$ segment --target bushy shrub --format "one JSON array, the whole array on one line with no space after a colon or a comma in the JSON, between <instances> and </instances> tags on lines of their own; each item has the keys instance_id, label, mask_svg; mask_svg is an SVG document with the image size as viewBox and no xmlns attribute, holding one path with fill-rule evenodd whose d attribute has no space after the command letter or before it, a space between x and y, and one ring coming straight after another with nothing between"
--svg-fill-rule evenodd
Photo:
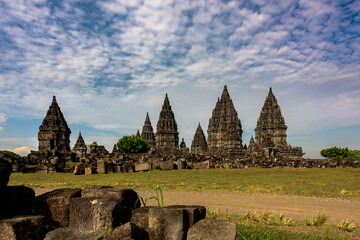
<instances>
[{"instance_id":1,"label":"bushy shrub","mask_svg":"<svg viewBox=\"0 0 360 240\"><path fill-rule=\"evenodd\" d=\"M321 150L320 154L324 157L331 158L336 162L341 163L344 158L354 161L358 160L360 157L360 151L358 150L349 150L348 148L344 148L338 147L334 147Z\"/></svg>"},{"instance_id":2,"label":"bushy shrub","mask_svg":"<svg viewBox=\"0 0 360 240\"><path fill-rule=\"evenodd\" d=\"M21 156L13 152L6 150L0 150L0 153L5 155L6 156L12 157L15 158L21 158Z\"/></svg>"},{"instance_id":3,"label":"bushy shrub","mask_svg":"<svg viewBox=\"0 0 360 240\"><path fill-rule=\"evenodd\" d=\"M145 140L140 137L133 135L131 136L125 136L118 140L117 144L116 145L119 153L144 153L148 151L150 147L149 146L149 145Z\"/></svg>"}]
</instances>

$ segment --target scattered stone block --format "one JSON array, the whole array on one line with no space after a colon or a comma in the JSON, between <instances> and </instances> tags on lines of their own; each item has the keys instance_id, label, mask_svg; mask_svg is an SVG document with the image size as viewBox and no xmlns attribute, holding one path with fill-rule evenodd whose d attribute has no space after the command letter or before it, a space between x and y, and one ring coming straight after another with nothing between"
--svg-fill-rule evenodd
<instances>
[{"instance_id":1,"label":"scattered stone block","mask_svg":"<svg viewBox=\"0 0 360 240\"><path fill-rule=\"evenodd\" d=\"M192 227L194 224L203 219L205 219L206 215L206 209L204 206L192 205L170 205L165 208L186 210L189 218L188 223L189 221L189 227Z\"/></svg>"},{"instance_id":2,"label":"scattered stone block","mask_svg":"<svg viewBox=\"0 0 360 240\"><path fill-rule=\"evenodd\" d=\"M68 227L63 227L57 229L53 231L48 232L45 237L44 240L91 240L98 239L98 237L102 234L97 232L93 232L87 233L89 232L82 232L76 229L75 229Z\"/></svg>"},{"instance_id":3,"label":"scattered stone block","mask_svg":"<svg viewBox=\"0 0 360 240\"><path fill-rule=\"evenodd\" d=\"M148 226L149 210L151 208L157 208L153 206L147 206L138 208L132 210L132 216L130 222L131 222L142 228L146 230L148 230Z\"/></svg>"},{"instance_id":4,"label":"scattered stone block","mask_svg":"<svg viewBox=\"0 0 360 240\"><path fill-rule=\"evenodd\" d=\"M176 162L177 168L178 170L185 169L185 161L179 160Z\"/></svg>"},{"instance_id":5,"label":"scattered stone block","mask_svg":"<svg viewBox=\"0 0 360 240\"><path fill-rule=\"evenodd\" d=\"M143 163L136 163L135 166L135 172L145 171L149 171L150 167L150 163L146 162L141 162Z\"/></svg>"},{"instance_id":6,"label":"scattered stone block","mask_svg":"<svg viewBox=\"0 0 360 240\"><path fill-rule=\"evenodd\" d=\"M34 200L35 196L35 192L30 188L23 186L9 186L2 192L0 202L1 200L0 209L0 219L5 218L12 217L18 215L26 215L30 214L34 212L32 201Z\"/></svg>"},{"instance_id":7,"label":"scattered stone block","mask_svg":"<svg viewBox=\"0 0 360 240\"><path fill-rule=\"evenodd\" d=\"M12 172L12 163L6 160L4 160L0 158L0 191L1 191L6 188L9 180L10 175Z\"/></svg>"},{"instance_id":8,"label":"scattered stone block","mask_svg":"<svg viewBox=\"0 0 360 240\"><path fill-rule=\"evenodd\" d=\"M93 171L91 167L87 167L89 168L85 168L85 175L92 175L93 173Z\"/></svg>"},{"instance_id":9,"label":"scattered stone block","mask_svg":"<svg viewBox=\"0 0 360 240\"><path fill-rule=\"evenodd\" d=\"M120 203L121 207L126 207L124 208L132 209L140 207L140 201L138 201L138 194L132 189L121 189L105 186L87 186L83 188L82 193L82 197L95 197L107 199L116 201L116 202Z\"/></svg>"},{"instance_id":10,"label":"scattered stone block","mask_svg":"<svg viewBox=\"0 0 360 240\"><path fill-rule=\"evenodd\" d=\"M76 175L84 174L85 170L85 165L84 163L80 163L78 164L74 167L74 169L73 174Z\"/></svg>"},{"instance_id":11,"label":"scattered stone block","mask_svg":"<svg viewBox=\"0 0 360 240\"><path fill-rule=\"evenodd\" d=\"M189 230L187 236L187 240L237 240L236 226L235 222L230 221L226 220L210 219L203 219L198 222L192 227Z\"/></svg>"},{"instance_id":12,"label":"scattered stone block","mask_svg":"<svg viewBox=\"0 0 360 240\"><path fill-rule=\"evenodd\" d=\"M115 172L117 173L121 173L122 171L121 166L115 166Z\"/></svg>"},{"instance_id":13,"label":"scattered stone block","mask_svg":"<svg viewBox=\"0 0 360 240\"><path fill-rule=\"evenodd\" d=\"M201 170L204 169L210 169L210 162L208 159L207 161L199 162L197 162L193 163L193 168ZM229 167L228 163L225 168L228 169Z\"/></svg>"},{"instance_id":14,"label":"scattered stone block","mask_svg":"<svg viewBox=\"0 0 360 240\"><path fill-rule=\"evenodd\" d=\"M160 169L163 170L172 170L174 169L174 165L172 161L164 161L160 163Z\"/></svg>"},{"instance_id":15,"label":"scattered stone block","mask_svg":"<svg viewBox=\"0 0 360 240\"><path fill-rule=\"evenodd\" d=\"M106 169L108 174L113 173L115 172L114 167L115 167L113 163L107 163L106 165Z\"/></svg>"},{"instance_id":16,"label":"scattered stone block","mask_svg":"<svg viewBox=\"0 0 360 240\"><path fill-rule=\"evenodd\" d=\"M68 225L69 219L69 213L70 199L81 196L81 188L65 188L63 189L57 189L53 191L45 193L41 195L36 197L35 201L35 205L37 210L37 213L45 216L50 219L51 219L55 222L64 226Z\"/></svg>"},{"instance_id":17,"label":"scattered stone block","mask_svg":"<svg viewBox=\"0 0 360 240\"><path fill-rule=\"evenodd\" d=\"M102 232L116 227L127 222L131 219L131 213L127 209L122 207L118 202L106 199L98 198L72 198L70 201L70 212L69 227L73 228L85 233L98 232Z\"/></svg>"},{"instance_id":18,"label":"scattered stone block","mask_svg":"<svg viewBox=\"0 0 360 240\"><path fill-rule=\"evenodd\" d=\"M5 219L0 221L0 239L5 240L40 240L44 239L45 235L49 231L49 227L46 223L44 216L19 216L21 217L16 217Z\"/></svg>"},{"instance_id":19,"label":"scattered stone block","mask_svg":"<svg viewBox=\"0 0 360 240\"><path fill-rule=\"evenodd\" d=\"M189 228L189 221L188 223L189 218L186 210L180 209L175 209L158 207L156 208L150 208L149 211L148 227L149 237L152 240L185 240L187 232Z\"/></svg>"},{"instance_id":20,"label":"scattered stone block","mask_svg":"<svg viewBox=\"0 0 360 240\"><path fill-rule=\"evenodd\" d=\"M106 168L106 166L104 160L97 160L97 172L100 174L105 174L107 173Z\"/></svg>"},{"instance_id":21,"label":"scattered stone block","mask_svg":"<svg viewBox=\"0 0 360 240\"><path fill-rule=\"evenodd\" d=\"M149 238L149 234L143 229L134 224L129 222L116 228L110 235L110 236L104 238L104 240L148 240Z\"/></svg>"}]
</instances>

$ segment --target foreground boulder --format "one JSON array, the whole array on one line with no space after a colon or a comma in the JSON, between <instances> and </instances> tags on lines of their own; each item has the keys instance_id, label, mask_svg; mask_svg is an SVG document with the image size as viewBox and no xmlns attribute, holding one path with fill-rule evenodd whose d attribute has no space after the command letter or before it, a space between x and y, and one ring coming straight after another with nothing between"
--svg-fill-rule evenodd
<instances>
[{"instance_id":1,"label":"foreground boulder","mask_svg":"<svg viewBox=\"0 0 360 240\"><path fill-rule=\"evenodd\" d=\"M187 211L183 209L176 209L168 208L157 207L149 209L148 226L149 238L152 240L185 240L187 232L189 228L189 217Z\"/></svg>"},{"instance_id":2,"label":"foreground boulder","mask_svg":"<svg viewBox=\"0 0 360 240\"><path fill-rule=\"evenodd\" d=\"M166 207L166 208L175 209L182 209L187 211L189 226L190 227L191 227L196 223L202 219L204 219L206 216L206 209L204 206L194 205L171 205Z\"/></svg>"},{"instance_id":3,"label":"foreground boulder","mask_svg":"<svg viewBox=\"0 0 360 240\"><path fill-rule=\"evenodd\" d=\"M132 223L129 222L116 228L108 237L104 238L104 240L148 240L149 236L147 232L143 229L138 227L136 224Z\"/></svg>"},{"instance_id":4,"label":"foreground boulder","mask_svg":"<svg viewBox=\"0 0 360 240\"><path fill-rule=\"evenodd\" d=\"M16 217L5 219L0 221L0 239L5 240L43 240L50 227L47 224L44 216L22 216L20 217Z\"/></svg>"},{"instance_id":5,"label":"foreground boulder","mask_svg":"<svg viewBox=\"0 0 360 240\"><path fill-rule=\"evenodd\" d=\"M0 192L6 188L9 181L9 178L12 171L12 163L3 159L0 158Z\"/></svg>"},{"instance_id":6,"label":"foreground boulder","mask_svg":"<svg viewBox=\"0 0 360 240\"><path fill-rule=\"evenodd\" d=\"M69 213L70 199L81 196L81 188L66 188L62 189L57 189L53 191L45 193L35 198L35 205L37 213L45 216L49 219L62 226L67 226L69 221Z\"/></svg>"},{"instance_id":7,"label":"foreground boulder","mask_svg":"<svg viewBox=\"0 0 360 240\"><path fill-rule=\"evenodd\" d=\"M23 186L9 186L4 190L3 190L1 195L0 214L0 219L7 218L19 215L29 215L34 214L33 201L35 197L35 192L30 188Z\"/></svg>"},{"instance_id":8,"label":"foreground boulder","mask_svg":"<svg viewBox=\"0 0 360 240\"><path fill-rule=\"evenodd\" d=\"M107 199L112 200L118 202L121 206L129 209L129 210L140 207L140 202L138 199L138 194L132 189L121 189L105 186L87 186L83 188L82 193L82 197L94 197Z\"/></svg>"},{"instance_id":9,"label":"foreground boulder","mask_svg":"<svg viewBox=\"0 0 360 240\"><path fill-rule=\"evenodd\" d=\"M235 222L225 220L211 219L203 219L195 224L192 228L189 229L187 236L187 240L237 240L237 237L236 226Z\"/></svg>"}]
</instances>

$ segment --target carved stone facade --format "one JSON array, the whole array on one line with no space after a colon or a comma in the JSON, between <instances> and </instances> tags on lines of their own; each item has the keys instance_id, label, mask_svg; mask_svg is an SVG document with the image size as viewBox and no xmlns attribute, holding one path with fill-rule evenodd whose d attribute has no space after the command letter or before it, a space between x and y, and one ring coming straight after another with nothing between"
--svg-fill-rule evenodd
<instances>
[{"instance_id":1,"label":"carved stone facade","mask_svg":"<svg viewBox=\"0 0 360 240\"><path fill-rule=\"evenodd\" d=\"M39 147L38 146L39 151L44 153L50 151L66 152L70 152L70 136L71 132L63 115L57 103L55 95L53 96L53 100L41 125L39 129L38 135Z\"/></svg>"},{"instance_id":2,"label":"carved stone facade","mask_svg":"<svg viewBox=\"0 0 360 240\"><path fill-rule=\"evenodd\" d=\"M212 113L212 116L209 120L208 131L208 148L210 152L215 153L240 154L243 148L242 143L242 128L240 120L234 106L227 89L227 87L225 84L220 100L219 98Z\"/></svg>"},{"instance_id":3,"label":"carved stone facade","mask_svg":"<svg viewBox=\"0 0 360 240\"><path fill-rule=\"evenodd\" d=\"M205 136L203 131L199 123L194 136L191 146L191 152L195 154L202 154L206 153L207 149L207 144Z\"/></svg>"},{"instance_id":4,"label":"carved stone facade","mask_svg":"<svg viewBox=\"0 0 360 240\"><path fill-rule=\"evenodd\" d=\"M252 151L264 151L265 157L273 157L277 158L282 157L302 157L303 155L301 147L297 147L293 148L287 142L287 136L286 132L287 128L284 118L281 113L281 111L276 98L273 93L271 87L265 101L257 123L255 130L255 144L250 141L249 146L252 145Z\"/></svg>"},{"instance_id":5,"label":"carved stone facade","mask_svg":"<svg viewBox=\"0 0 360 240\"><path fill-rule=\"evenodd\" d=\"M142 129L141 138L142 138L147 141L151 148L154 148L156 144L155 136L152 125L151 124L150 117L149 119L149 114L147 113L143 128Z\"/></svg>"},{"instance_id":6,"label":"carved stone facade","mask_svg":"<svg viewBox=\"0 0 360 240\"><path fill-rule=\"evenodd\" d=\"M171 106L169 102L168 95L166 94L162 109L159 115L159 119L157 123L156 140L156 148L161 149L178 149L179 145L179 139L178 135L179 135L173 111L172 112Z\"/></svg>"},{"instance_id":7,"label":"carved stone facade","mask_svg":"<svg viewBox=\"0 0 360 240\"><path fill-rule=\"evenodd\" d=\"M81 159L81 158L85 158L86 152L87 152L87 148L83 138L81 134L81 132L79 132L79 135L77 140L73 149L73 152L76 153L77 157Z\"/></svg>"}]
</instances>

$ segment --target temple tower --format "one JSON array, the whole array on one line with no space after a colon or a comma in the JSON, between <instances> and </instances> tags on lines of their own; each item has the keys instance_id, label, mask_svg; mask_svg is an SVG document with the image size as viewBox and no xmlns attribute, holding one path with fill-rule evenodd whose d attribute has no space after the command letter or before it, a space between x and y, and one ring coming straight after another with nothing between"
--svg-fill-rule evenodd
<instances>
[{"instance_id":1,"label":"temple tower","mask_svg":"<svg viewBox=\"0 0 360 240\"><path fill-rule=\"evenodd\" d=\"M220 100L219 98L213 111L212 116L209 120L208 131L208 148L210 152L218 153L239 154L243 148L242 143L242 128L240 120L234 106L227 89L227 87L225 84Z\"/></svg>"},{"instance_id":2,"label":"temple tower","mask_svg":"<svg viewBox=\"0 0 360 240\"><path fill-rule=\"evenodd\" d=\"M207 144L205 136L203 131L199 123L194 136L191 146L191 152L197 154L202 154L206 152L207 150Z\"/></svg>"},{"instance_id":3,"label":"temple tower","mask_svg":"<svg viewBox=\"0 0 360 240\"><path fill-rule=\"evenodd\" d=\"M257 125L255 129L255 140L256 144L261 146L272 147L280 145L287 145L286 139L287 137L286 131L287 129L284 118L281 113L281 111L277 101L272 91L271 87L265 101L259 118L257 122Z\"/></svg>"},{"instance_id":4,"label":"temple tower","mask_svg":"<svg viewBox=\"0 0 360 240\"><path fill-rule=\"evenodd\" d=\"M64 152L70 152L70 136L71 132L63 115L57 103L55 95L53 96L53 100L41 125L39 128L38 136L39 146L39 152L55 151Z\"/></svg>"},{"instance_id":5,"label":"temple tower","mask_svg":"<svg viewBox=\"0 0 360 240\"><path fill-rule=\"evenodd\" d=\"M136 135L137 137L141 137L139 130L138 128Z\"/></svg>"},{"instance_id":6,"label":"temple tower","mask_svg":"<svg viewBox=\"0 0 360 240\"><path fill-rule=\"evenodd\" d=\"M81 132L79 132L79 135L77 140L73 149L73 152L75 152L77 156L77 157L81 158L85 158L86 152L87 152L87 148L83 138L81 134Z\"/></svg>"},{"instance_id":7,"label":"temple tower","mask_svg":"<svg viewBox=\"0 0 360 240\"><path fill-rule=\"evenodd\" d=\"M159 115L159 119L157 123L156 140L156 147L160 149L178 149L179 143L179 139L178 135L179 135L173 111L172 112L171 106L169 102L168 95L166 94L162 108L162 109Z\"/></svg>"},{"instance_id":8,"label":"temple tower","mask_svg":"<svg viewBox=\"0 0 360 240\"><path fill-rule=\"evenodd\" d=\"M142 138L147 141L150 146L151 147L155 147L156 143L155 139L155 135L151 123L149 116L149 115L147 112L143 128L142 129L141 138Z\"/></svg>"},{"instance_id":9,"label":"temple tower","mask_svg":"<svg viewBox=\"0 0 360 240\"><path fill-rule=\"evenodd\" d=\"M302 151L301 147L293 147L287 143L287 136L286 132L287 128L284 118L281 113L281 111L275 96L274 95L271 86L268 95L266 98L258 120L257 125L255 129L255 147L264 151L266 157L302 157L304 153Z\"/></svg>"}]
</instances>

